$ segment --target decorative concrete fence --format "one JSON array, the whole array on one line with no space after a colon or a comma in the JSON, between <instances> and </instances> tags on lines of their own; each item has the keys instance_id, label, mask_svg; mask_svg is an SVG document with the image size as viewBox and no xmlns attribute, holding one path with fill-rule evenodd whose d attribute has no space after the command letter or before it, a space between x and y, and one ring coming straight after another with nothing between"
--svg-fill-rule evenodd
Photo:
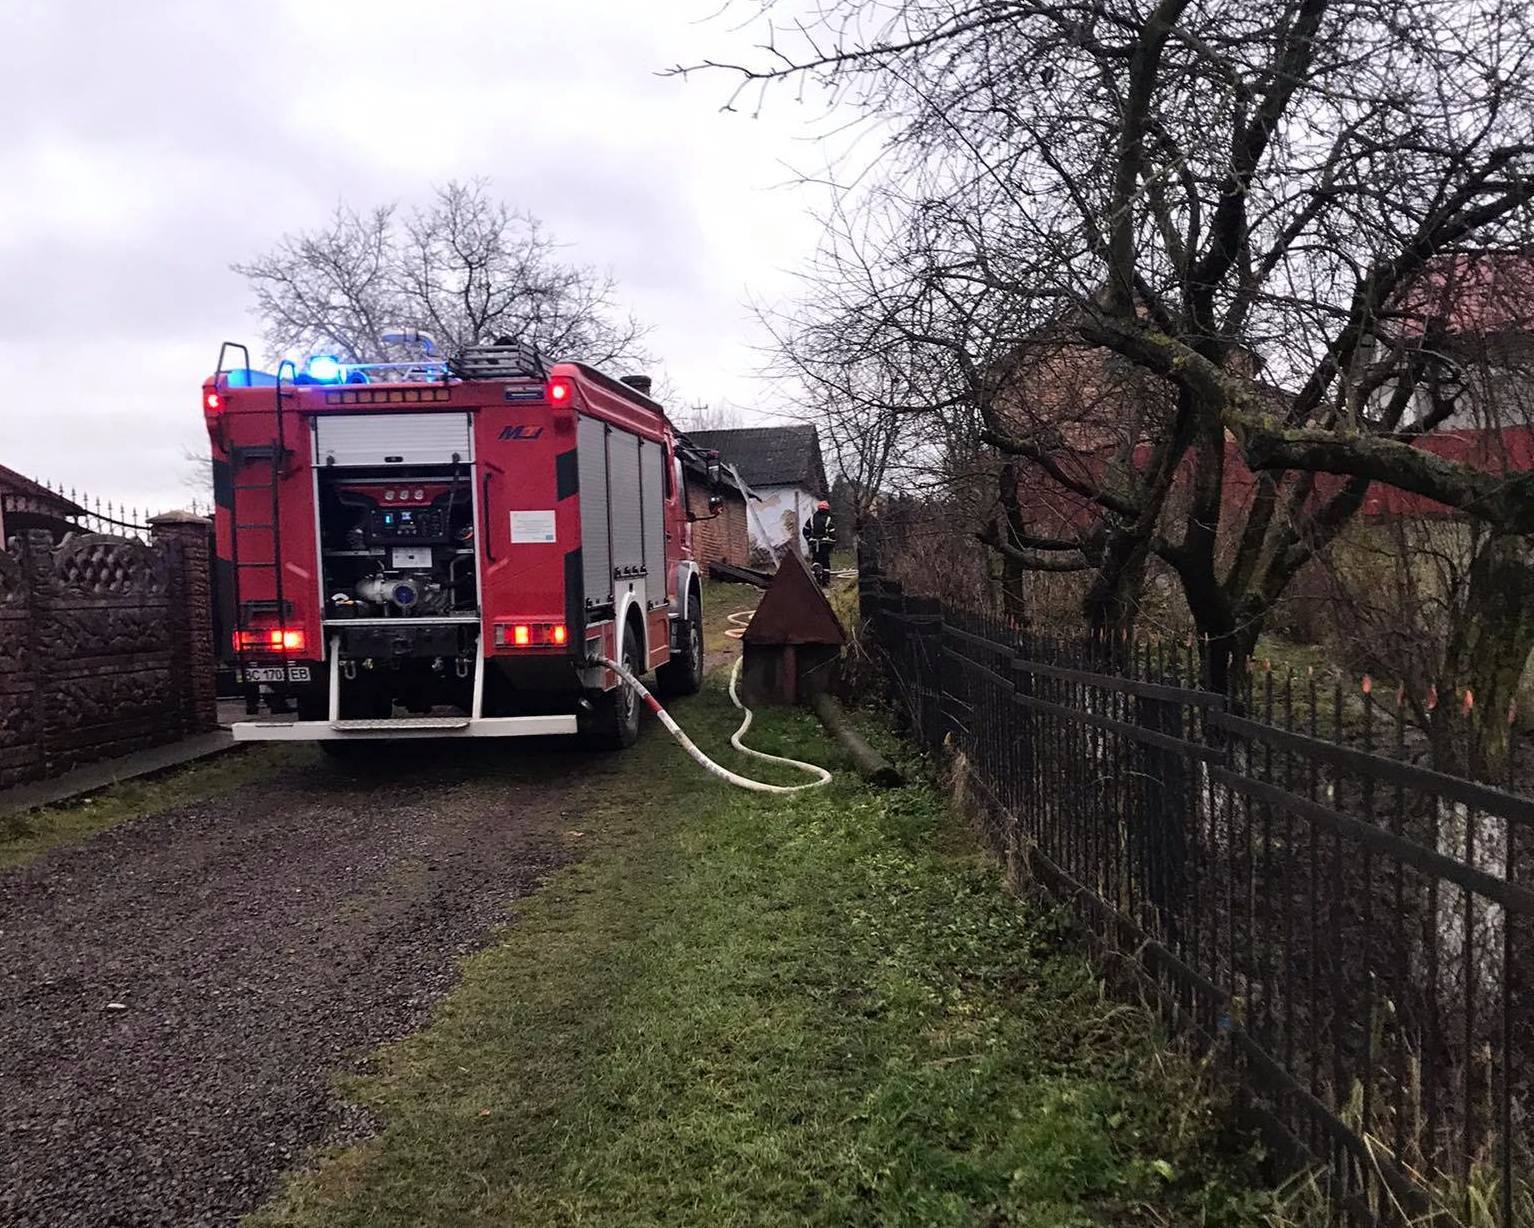
<instances>
[{"instance_id":1,"label":"decorative concrete fence","mask_svg":"<svg viewBox=\"0 0 1534 1228\"><path fill-rule=\"evenodd\" d=\"M57 544L46 530L17 534L0 553L0 788L58 774L80 765L207 731L216 725L210 570L211 522L189 513L171 513L151 519L148 540L91 533L70 534Z\"/></svg>"}]
</instances>

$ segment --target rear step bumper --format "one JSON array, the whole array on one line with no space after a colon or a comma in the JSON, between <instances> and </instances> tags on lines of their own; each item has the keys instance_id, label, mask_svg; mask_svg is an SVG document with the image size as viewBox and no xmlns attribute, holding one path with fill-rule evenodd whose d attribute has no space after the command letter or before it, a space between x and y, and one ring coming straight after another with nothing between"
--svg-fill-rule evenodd
<instances>
[{"instance_id":1,"label":"rear step bumper","mask_svg":"<svg viewBox=\"0 0 1534 1228\"><path fill-rule=\"evenodd\" d=\"M369 720L307 721L266 718L237 722L231 726L235 741L292 741L430 738L499 738L574 734L578 730L574 714L470 719L465 717L425 717Z\"/></svg>"}]
</instances>

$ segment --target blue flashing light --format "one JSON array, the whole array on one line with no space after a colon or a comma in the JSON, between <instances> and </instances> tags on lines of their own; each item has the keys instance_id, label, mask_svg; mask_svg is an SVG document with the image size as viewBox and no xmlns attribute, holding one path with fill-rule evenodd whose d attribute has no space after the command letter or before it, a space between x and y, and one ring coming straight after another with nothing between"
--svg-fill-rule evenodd
<instances>
[{"instance_id":1,"label":"blue flashing light","mask_svg":"<svg viewBox=\"0 0 1534 1228\"><path fill-rule=\"evenodd\" d=\"M343 366L338 357L330 355L314 355L308 359L304 373L313 381L319 383L340 383L344 376Z\"/></svg>"},{"instance_id":2,"label":"blue flashing light","mask_svg":"<svg viewBox=\"0 0 1534 1228\"><path fill-rule=\"evenodd\" d=\"M244 368L231 368L222 373L226 388L262 387L273 386L276 382L276 377L270 373L252 369L248 371Z\"/></svg>"}]
</instances>

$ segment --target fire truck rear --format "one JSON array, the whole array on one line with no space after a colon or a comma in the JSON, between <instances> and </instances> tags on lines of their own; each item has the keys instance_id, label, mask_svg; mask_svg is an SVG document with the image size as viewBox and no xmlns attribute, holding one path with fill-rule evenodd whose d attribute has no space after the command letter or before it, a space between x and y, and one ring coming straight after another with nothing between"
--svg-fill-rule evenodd
<instances>
[{"instance_id":1,"label":"fire truck rear","mask_svg":"<svg viewBox=\"0 0 1534 1228\"><path fill-rule=\"evenodd\" d=\"M219 586L249 718L234 727L237 739L316 739L334 745L380 738L471 737L583 733L598 744L626 747L637 737L639 710L634 691L594 660L610 656L676 694L698 689L703 669L701 590L692 551L682 441L639 377L627 384L580 363L548 364L523 345L474 346L451 361L349 365L323 355L269 374L225 362L244 347L225 344L216 374L203 384L203 411L213 446Z\"/></svg>"}]
</instances>

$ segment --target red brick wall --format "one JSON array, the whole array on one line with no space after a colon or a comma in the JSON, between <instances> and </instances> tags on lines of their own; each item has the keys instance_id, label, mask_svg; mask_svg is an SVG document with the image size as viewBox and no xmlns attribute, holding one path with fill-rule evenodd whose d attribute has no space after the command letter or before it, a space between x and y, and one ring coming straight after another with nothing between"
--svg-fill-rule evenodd
<instances>
[{"instance_id":1,"label":"red brick wall","mask_svg":"<svg viewBox=\"0 0 1534 1228\"><path fill-rule=\"evenodd\" d=\"M692 540L695 557L705 571L710 562L719 562L747 566L750 552L745 502L737 496L726 494L724 508L718 517L708 518L707 493L689 485L688 496L690 510L700 518L692 523Z\"/></svg>"}]
</instances>

